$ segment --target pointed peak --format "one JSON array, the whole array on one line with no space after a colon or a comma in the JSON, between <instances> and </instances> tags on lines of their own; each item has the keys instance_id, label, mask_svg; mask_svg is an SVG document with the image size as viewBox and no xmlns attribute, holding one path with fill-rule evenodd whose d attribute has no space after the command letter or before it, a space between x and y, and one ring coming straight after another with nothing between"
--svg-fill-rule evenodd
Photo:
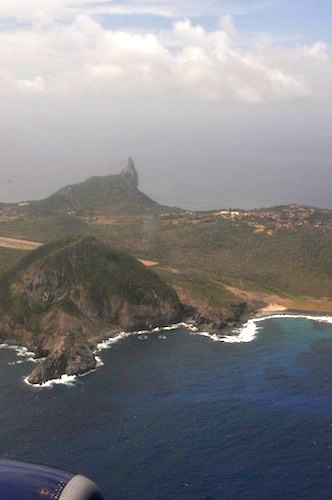
<instances>
[{"instance_id":1,"label":"pointed peak","mask_svg":"<svg viewBox=\"0 0 332 500\"><path fill-rule=\"evenodd\" d=\"M133 161L132 157L128 157L127 164L127 168L131 169L135 169L134 161Z\"/></svg>"},{"instance_id":2,"label":"pointed peak","mask_svg":"<svg viewBox=\"0 0 332 500\"><path fill-rule=\"evenodd\" d=\"M131 186L137 188L139 180L137 171L134 164L133 159L129 156L126 167L121 171L122 178L123 176Z\"/></svg>"}]
</instances>

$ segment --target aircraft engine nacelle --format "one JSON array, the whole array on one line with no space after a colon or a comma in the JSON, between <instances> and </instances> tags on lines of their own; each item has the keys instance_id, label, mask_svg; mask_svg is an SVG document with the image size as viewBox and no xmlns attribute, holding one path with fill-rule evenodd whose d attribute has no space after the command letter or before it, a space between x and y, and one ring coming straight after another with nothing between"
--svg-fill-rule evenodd
<instances>
[{"instance_id":1,"label":"aircraft engine nacelle","mask_svg":"<svg viewBox=\"0 0 332 500\"><path fill-rule=\"evenodd\" d=\"M104 498L95 484L84 476L70 473L51 467L7 459L0 459L0 500L104 500Z\"/></svg>"}]
</instances>

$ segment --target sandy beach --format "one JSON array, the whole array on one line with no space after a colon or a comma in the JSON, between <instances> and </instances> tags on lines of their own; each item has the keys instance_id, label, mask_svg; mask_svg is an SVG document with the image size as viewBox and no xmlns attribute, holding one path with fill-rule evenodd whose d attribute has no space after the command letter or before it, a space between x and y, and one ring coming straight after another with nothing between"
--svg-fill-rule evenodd
<instances>
[{"instance_id":1,"label":"sandy beach","mask_svg":"<svg viewBox=\"0 0 332 500\"><path fill-rule=\"evenodd\" d=\"M152 267L158 265L158 262L149 260L141 259L136 259L140 262L147 267Z\"/></svg>"},{"instance_id":2,"label":"sandy beach","mask_svg":"<svg viewBox=\"0 0 332 500\"><path fill-rule=\"evenodd\" d=\"M275 303L271 303L259 309L259 312L262 313L281 312L287 310L288 308L279 304Z\"/></svg>"}]
</instances>

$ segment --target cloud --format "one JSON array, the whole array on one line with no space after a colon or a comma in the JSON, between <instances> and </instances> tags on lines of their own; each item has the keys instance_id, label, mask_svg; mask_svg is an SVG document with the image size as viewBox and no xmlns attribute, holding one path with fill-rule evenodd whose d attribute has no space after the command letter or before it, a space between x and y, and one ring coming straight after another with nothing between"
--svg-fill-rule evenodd
<instances>
[{"instance_id":1,"label":"cloud","mask_svg":"<svg viewBox=\"0 0 332 500\"><path fill-rule=\"evenodd\" d=\"M0 18L3 17L21 19L29 19L38 11L50 14L59 17L69 17L79 13L90 14L152 14L165 17L185 17L189 11L191 16L220 16L227 13L233 15L240 15L250 13L268 7L271 3L252 0L247 0L242 3L235 5L233 1L225 2L218 0L158 0L158 3L154 0L71 0L12 0L9 2L6 0L0 0Z\"/></svg>"},{"instance_id":2,"label":"cloud","mask_svg":"<svg viewBox=\"0 0 332 500\"><path fill-rule=\"evenodd\" d=\"M233 15L242 15L254 12L270 6L269 2L256 2L248 1L241 4L234 5L234 3L221 2L218 0L160 0L157 2L149 0L125 0L120 2L115 0L100 1L81 3L75 6L75 3L70 4L72 9L78 8L83 9L85 13L92 14L151 14L170 18L183 17L187 16L189 11L191 17L210 16L220 16L227 13Z\"/></svg>"},{"instance_id":3,"label":"cloud","mask_svg":"<svg viewBox=\"0 0 332 500\"><path fill-rule=\"evenodd\" d=\"M28 2L13 0L12 5L17 8L22 5L23 16L33 8L35 13L28 24L18 25L0 32L0 93L45 96L98 95L111 97L135 95L155 96L159 98L173 98L258 103L302 99L330 99L332 95L332 65L327 46L320 41L308 46L285 47L277 45L267 38L258 37L249 43L241 32L237 30L230 15L221 17L218 30L208 31L186 19L174 22L172 30L166 31L139 32L107 29L86 13L75 14L72 19L59 21L59 14L65 12L69 4L65 1L32 0ZM123 8L134 6L154 9L155 2L123 2ZM160 1L160 8L167 10L172 2ZM6 13L5 2L0 1L0 15ZM105 7L103 2L90 2L93 7ZM72 1L69 6L79 8L80 2ZM106 2L111 7L117 7L120 2ZM202 2L196 2L197 9Z\"/></svg>"}]
</instances>

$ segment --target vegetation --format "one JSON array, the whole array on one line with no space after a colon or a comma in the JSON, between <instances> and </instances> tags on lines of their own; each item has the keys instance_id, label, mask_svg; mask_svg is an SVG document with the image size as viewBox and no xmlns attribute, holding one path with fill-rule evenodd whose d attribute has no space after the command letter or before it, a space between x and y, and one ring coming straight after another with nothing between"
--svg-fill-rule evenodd
<instances>
[{"instance_id":1,"label":"vegetation","mask_svg":"<svg viewBox=\"0 0 332 500\"><path fill-rule=\"evenodd\" d=\"M88 233L88 225L82 218L66 215L31 215L25 214L19 217L11 218L4 222L0 223L1 236L19 238L24 238L32 240L40 241L44 243L50 242L75 235L83 235Z\"/></svg>"},{"instance_id":2,"label":"vegetation","mask_svg":"<svg viewBox=\"0 0 332 500\"><path fill-rule=\"evenodd\" d=\"M131 256L112 249L92 237L74 238L54 242L28 253L11 268L0 277L0 306L16 321L28 325L31 330L32 321L36 328L39 318L56 303L58 308L74 314L77 308L72 299L71 295L76 296L80 288L98 311L107 302L123 300L129 304L140 305L157 306L160 301L167 300L177 301L176 294L161 278Z\"/></svg>"},{"instance_id":3,"label":"vegetation","mask_svg":"<svg viewBox=\"0 0 332 500\"><path fill-rule=\"evenodd\" d=\"M230 307L235 299L227 286L251 292L275 294L295 300L299 303L307 303L309 299L324 298L332 303L332 211L294 205L247 212L243 211L203 212L190 212L160 206L131 185L121 175L103 177L94 177L81 184L64 188L45 200L31 203L17 214L17 208L4 205L1 210L9 217L0 223L0 235L38 240L46 243L70 236L94 236L118 250L127 252L138 258L157 261L156 271L171 284L183 287L199 300L205 301L213 307ZM118 263L119 269L132 268L131 272L118 272L116 281L134 302L147 300L144 283L150 274L145 274L141 284L140 264L129 263L122 254L113 254L108 256ZM99 271L91 269L86 285L98 302L102 299L105 293L119 293L120 289L112 282L100 286L100 276L108 270L107 264ZM23 254L12 250L0 251L0 273ZM67 257L65 252L61 253L63 262L56 262L57 253L48 256L48 265L63 265ZM33 253L40 256L50 248Z\"/></svg>"},{"instance_id":4,"label":"vegetation","mask_svg":"<svg viewBox=\"0 0 332 500\"><path fill-rule=\"evenodd\" d=\"M10 268L23 257L26 253L25 251L9 249L0 247L0 274L4 272Z\"/></svg>"},{"instance_id":5,"label":"vegetation","mask_svg":"<svg viewBox=\"0 0 332 500\"><path fill-rule=\"evenodd\" d=\"M144 258L158 261L161 267L172 267L200 282L202 274L212 285L216 281L251 289L262 289L268 292L286 295L306 295L314 297L332 297L332 260L331 256L332 240L332 232L317 231L313 228L280 229L270 236L266 234L256 233L245 224L225 221L218 221L207 224L196 225L185 223L180 226L155 225L153 233L147 234L142 226L133 228L118 228L116 233L106 228L100 236L114 246Z\"/></svg>"}]
</instances>

